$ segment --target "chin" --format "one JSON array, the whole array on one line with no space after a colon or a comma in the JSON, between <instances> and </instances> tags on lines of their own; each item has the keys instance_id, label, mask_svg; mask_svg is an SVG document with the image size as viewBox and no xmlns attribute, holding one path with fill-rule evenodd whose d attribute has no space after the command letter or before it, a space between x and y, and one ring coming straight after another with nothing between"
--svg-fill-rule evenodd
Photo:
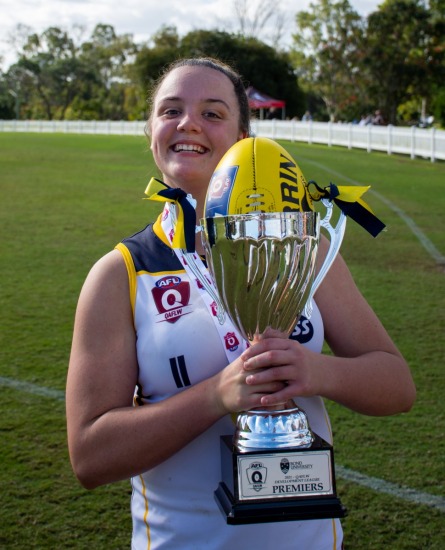
<instances>
[{"instance_id":1,"label":"chin","mask_svg":"<svg viewBox=\"0 0 445 550\"><path fill-rule=\"evenodd\" d=\"M176 172L166 177L166 183L171 182L171 185L182 189L193 194L193 189L207 190L213 171L214 170L209 170L203 174L202 168L199 170L187 168L179 168Z\"/></svg>"}]
</instances>

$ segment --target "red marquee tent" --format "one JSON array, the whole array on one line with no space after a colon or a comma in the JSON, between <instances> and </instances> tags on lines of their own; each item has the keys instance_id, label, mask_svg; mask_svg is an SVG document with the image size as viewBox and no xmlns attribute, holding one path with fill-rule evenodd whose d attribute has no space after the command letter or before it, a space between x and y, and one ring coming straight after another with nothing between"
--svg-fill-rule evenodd
<instances>
[{"instance_id":1,"label":"red marquee tent","mask_svg":"<svg viewBox=\"0 0 445 550\"><path fill-rule=\"evenodd\" d=\"M269 108L273 107L280 108L285 108L285 101L275 99L259 91L252 86L249 86L246 90L247 95L249 100L249 104L250 108L255 109Z\"/></svg>"},{"instance_id":2,"label":"red marquee tent","mask_svg":"<svg viewBox=\"0 0 445 550\"><path fill-rule=\"evenodd\" d=\"M260 112L260 119L264 119L264 109L270 109L268 118L277 118L276 113L272 112L279 108L281 109L281 117L284 121L285 115L285 101L273 98L259 91L252 86L249 86L246 90L249 102L249 107L252 109L258 109Z\"/></svg>"}]
</instances>

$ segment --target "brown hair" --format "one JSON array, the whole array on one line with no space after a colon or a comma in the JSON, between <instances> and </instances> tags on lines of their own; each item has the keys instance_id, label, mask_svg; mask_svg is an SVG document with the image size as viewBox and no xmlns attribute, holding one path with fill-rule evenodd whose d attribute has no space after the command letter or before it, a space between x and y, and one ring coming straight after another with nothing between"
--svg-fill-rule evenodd
<instances>
[{"instance_id":1,"label":"brown hair","mask_svg":"<svg viewBox=\"0 0 445 550\"><path fill-rule=\"evenodd\" d=\"M159 89L167 76L174 70L180 67L189 66L200 66L210 68L218 71L225 75L232 82L237 100L240 114L239 119L239 130L249 136L250 132L250 112L247 95L240 75L229 65L215 58L209 57L198 57L196 58L187 58L176 60L165 68L161 75L155 83L149 95L149 114L146 129L146 134L149 135L149 128L151 120L154 101Z\"/></svg>"}]
</instances>

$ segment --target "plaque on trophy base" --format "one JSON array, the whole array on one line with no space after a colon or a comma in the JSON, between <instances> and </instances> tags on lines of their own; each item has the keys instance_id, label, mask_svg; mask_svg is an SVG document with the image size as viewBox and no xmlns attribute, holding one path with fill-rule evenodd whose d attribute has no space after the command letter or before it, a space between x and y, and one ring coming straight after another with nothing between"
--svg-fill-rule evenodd
<instances>
[{"instance_id":1,"label":"plaque on trophy base","mask_svg":"<svg viewBox=\"0 0 445 550\"><path fill-rule=\"evenodd\" d=\"M253 450L240 452L234 444L231 436L221 436L221 458L222 480L215 492L215 498L228 524L236 525L240 524L333 518L340 518L346 516L346 510L336 495L333 452L333 447L314 433L314 442L307 448L289 448Z\"/></svg>"}]
</instances>

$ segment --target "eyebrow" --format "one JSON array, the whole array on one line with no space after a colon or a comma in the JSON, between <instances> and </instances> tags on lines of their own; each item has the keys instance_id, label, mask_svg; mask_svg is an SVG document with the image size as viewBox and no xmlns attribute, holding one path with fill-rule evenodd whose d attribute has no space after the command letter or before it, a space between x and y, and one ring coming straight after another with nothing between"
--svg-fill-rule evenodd
<instances>
[{"instance_id":1,"label":"eyebrow","mask_svg":"<svg viewBox=\"0 0 445 550\"><path fill-rule=\"evenodd\" d=\"M224 100L217 98L207 98L200 101L203 103L220 103L224 105L229 111L231 110L229 106ZM168 97L161 98L160 101L183 101L182 97L176 96L166 96Z\"/></svg>"}]
</instances>

